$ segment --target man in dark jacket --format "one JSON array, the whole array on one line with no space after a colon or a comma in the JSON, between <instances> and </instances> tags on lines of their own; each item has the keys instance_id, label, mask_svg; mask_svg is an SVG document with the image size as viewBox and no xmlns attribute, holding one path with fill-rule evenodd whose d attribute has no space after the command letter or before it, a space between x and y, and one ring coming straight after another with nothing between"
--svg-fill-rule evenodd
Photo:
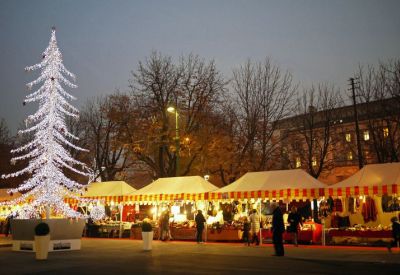
<instances>
[{"instance_id":1,"label":"man in dark jacket","mask_svg":"<svg viewBox=\"0 0 400 275\"><path fill-rule=\"evenodd\" d=\"M273 211L272 226L272 236L275 252L275 256L284 256L283 235L284 231L285 231L283 219L283 215L279 205L273 203L272 207Z\"/></svg>"},{"instance_id":2,"label":"man in dark jacket","mask_svg":"<svg viewBox=\"0 0 400 275\"><path fill-rule=\"evenodd\" d=\"M400 239L400 224L397 217L393 217L391 218L392 226L392 231L393 241L388 244L388 249L390 253L391 251L392 246L396 247L399 245Z\"/></svg>"},{"instance_id":3,"label":"man in dark jacket","mask_svg":"<svg viewBox=\"0 0 400 275\"><path fill-rule=\"evenodd\" d=\"M202 239L202 235L204 228L204 224L206 221L203 215L201 210L198 210L198 212L195 218L196 225L197 231L197 243L203 243Z\"/></svg>"},{"instance_id":4,"label":"man in dark jacket","mask_svg":"<svg viewBox=\"0 0 400 275\"><path fill-rule=\"evenodd\" d=\"M296 247L298 246L298 237L299 225L303 226L302 225L301 217L300 215L297 211L297 207L293 206L291 207L291 211L288 216L288 221L289 225L287 229L289 233L291 233L293 238L293 242Z\"/></svg>"}]
</instances>

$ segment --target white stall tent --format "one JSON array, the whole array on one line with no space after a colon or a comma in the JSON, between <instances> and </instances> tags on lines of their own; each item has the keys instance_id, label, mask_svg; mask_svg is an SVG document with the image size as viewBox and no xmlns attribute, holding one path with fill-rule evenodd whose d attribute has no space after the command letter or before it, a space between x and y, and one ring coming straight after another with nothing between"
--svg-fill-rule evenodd
<instances>
[{"instance_id":1,"label":"white stall tent","mask_svg":"<svg viewBox=\"0 0 400 275\"><path fill-rule=\"evenodd\" d=\"M203 178L199 176L186 176L184 177L178 177L160 178L146 186L132 193L135 201L150 201L183 200L203 200L207 198L209 192L217 190L219 188L207 181Z\"/></svg>"},{"instance_id":2,"label":"white stall tent","mask_svg":"<svg viewBox=\"0 0 400 275\"><path fill-rule=\"evenodd\" d=\"M231 184L224 187L216 191L212 197L219 198L239 199L242 198L267 198L274 199L297 198L315 198L323 195L326 185L317 180L301 169L293 169L291 170L279 170L255 172L249 172Z\"/></svg>"}]
</instances>

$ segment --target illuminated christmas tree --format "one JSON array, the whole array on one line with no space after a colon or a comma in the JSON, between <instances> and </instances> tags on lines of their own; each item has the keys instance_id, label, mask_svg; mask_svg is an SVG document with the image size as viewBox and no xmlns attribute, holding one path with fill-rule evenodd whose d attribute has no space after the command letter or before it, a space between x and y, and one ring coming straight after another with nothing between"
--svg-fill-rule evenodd
<instances>
[{"instance_id":1,"label":"illuminated christmas tree","mask_svg":"<svg viewBox=\"0 0 400 275\"><path fill-rule=\"evenodd\" d=\"M41 74L37 79L27 84L29 91L35 86L39 86L37 90L26 96L22 104L38 102L38 110L25 120L26 129L18 131L18 135L29 135L33 136L32 140L20 147L11 151L16 156L12 159L12 163L23 160L29 160L28 166L17 172L2 176L3 179L28 174L29 178L18 187L14 189L10 189L9 193L21 192L25 194L9 203L31 202L20 209L19 216L26 218L34 218L46 210L48 218L50 210L55 214L70 217L81 217L82 215L69 207L64 201L65 198L73 198L81 201L79 195L85 186L67 177L63 172L67 169L83 176L90 176L89 170L85 164L73 158L66 147L81 151L87 151L73 144L78 138L69 131L66 124L66 117L78 118L79 111L67 101L76 99L62 87L74 88L78 87L69 80L75 81L75 76L64 67L61 53L57 45L55 28L53 27L49 44L42 56L42 61L38 64L25 68L26 71L40 70Z\"/></svg>"}]
</instances>

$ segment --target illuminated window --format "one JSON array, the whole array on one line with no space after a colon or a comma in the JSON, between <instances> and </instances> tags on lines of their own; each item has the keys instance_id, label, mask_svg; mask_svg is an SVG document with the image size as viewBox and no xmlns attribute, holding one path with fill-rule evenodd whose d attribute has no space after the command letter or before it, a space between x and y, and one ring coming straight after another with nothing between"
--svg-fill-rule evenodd
<instances>
[{"instance_id":1,"label":"illuminated window","mask_svg":"<svg viewBox=\"0 0 400 275\"><path fill-rule=\"evenodd\" d=\"M369 135L369 131L367 130L365 130L363 134L364 138L364 141L368 141L370 139Z\"/></svg>"},{"instance_id":2,"label":"illuminated window","mask_svg":"<svg viewBox=\"0 0 400 275\"><path fill-rule=\"evenodd\" d=\"M347 153L347 160L353 160L353 155L351 151Z\"/></svg>"},{"instance_id":3,"label":"illuminated window","mask_svg":"<svg viewBox=\"0 0 400 275\"><path fill-rule=\"evenodd\" d=\"M345 136L345 138L347 142L351 142L351 134L350 133L346 133Z\"/></svg>"},{"instance_id":4,"label":"illuminated window","mask_svg":"<svg viewBox=\"0 0 400 275\"><path fill-rule=\"evenodd\" d=\"M296 168L300 168L301 166L301 161L300 157L297 157L296 160L296 165L295 163Z\"/></svg>"},{"instance_id":5,"label":"illuminated window","mask_svg":"<svg viewBox=\"0 0 400 275\"><path fill-rule=\"evenodd\" d=\"M315 156L313 157L312 158L312 166L317 166L317 161Z\"/></svg>"},{"instance_id":6,"label":"illuminated window","mask_svg":"<svg viewBox=\"0 0 400 275\"><path fill-rule=\"evenodd\" d=\"M385 138L389 136L389 130L386 126L384 129L383 127L383 135Z\"/></svg>"}]
</instances>

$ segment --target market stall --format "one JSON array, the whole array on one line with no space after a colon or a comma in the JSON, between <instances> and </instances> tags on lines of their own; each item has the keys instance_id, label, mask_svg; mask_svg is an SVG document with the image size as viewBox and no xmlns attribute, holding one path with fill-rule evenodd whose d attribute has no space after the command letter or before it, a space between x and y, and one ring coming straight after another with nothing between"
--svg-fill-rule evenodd
<instances>
[{"instance_id":1,"label":"market stall","mask_svg":"<svg viewBox=\"0 0 400 275\"><path fill-rule=\"evenodd\" d=\"M19 207L18 205L8 205L6 206L1 206L0 209L0 234L6 233L5 232L6 228L7 218L11 213ZM20 192L13 194L11 194L7 193L8 189L0 189L0 202L10 201L17 198L21 196Z\"/></svg>"},{"instance_id":2,"label":"market stall","mask_svg":"<svg viewBox=\"0 0 400 275\"><path fill-rule=\"evenodd\" d=\"M217 190L218 188L200 176L187 176L185 177L179 177L161 178L142 188L131 194L130 199L132 199L139 214L139 219L149 218L153 220L153 225L158 231L160 217L165 214L169 215L170 232L173 239L195 240L195 230L194 215L197 210L202 210L205 214L207 211L207 203L209 196L209 192ZM140 238L140 225L133 225L131 233L131 238ZM154 234L154 238L158 238L159 234Z\"/></svg>"},{"instance_id":3,"label":"market stall","mask_svg":"<svg viewBox=\"0 0 400 275\"><path fill-rule=\"evenodd\" d=\"M391 237L391 217L399 216L400 210L399 190L400 186L400 163L388 163L384 164L376 164L366 165L354 175L343 181L329 187L326 192L329 201L326 207L329 210L326 216L326 224L329 229L328 238L332 244L341 243L354 243L358 244L362 243L366 244L388 242Z\"/></svg>"},{"instance_id":4,"label":"market stall","mask_svg":"<svg viewBox=\"0 0 400 275\"><path fill-rule=\"evenodd\" d=\"M313 209L315 204L311 201L317 199L324 197L326 185L318 181L302 170L296 169L294 170L284 170L253 172L249 172L231 184L216 191L210 194L210 199L216 204L231 204L234 210L234 214L229 219L224 219L224 223L228 222L232 228L240 228L240 222L242 217L248 215L250 210L255 209L260 213L262 228L260 233L263 240L271 238L271 234L270 230L272 215L271 202L277 202L282 209L284 213L287 213L289 208L293 205L297 207L304 220L307 221L299 234L300 236L299 240L307 242L321 242L322 229L320 224L316 224L313 219ZM285 235L286 240L290 240L290 235ZM286 223L287 215L285 214L284 217Z\"/></svg>"},{"instance_id":5,"label":"market stall","mask_svg":"<svg viewBox=\"0 0 400 275\"><path fill-rule=\"evenodd\" d=\"M105 212L107 217L103 220L94 222L89 221L86 227L85 234L90 237L120 237L127 236L125 232L129 232L131 225L132 220L129 218L134 216L134 208L126 204L125 202L128 195L136 191L132 186L123 181L111 181L107 182L96 182L90 183L87 187L87 191L82 196L82 197L101 201L105 208ZM76 205L74 206L84 212L90 212L91 205ZM66 200L71 204L78 203L73 200Z\"/></svg>"}]
</instances>

